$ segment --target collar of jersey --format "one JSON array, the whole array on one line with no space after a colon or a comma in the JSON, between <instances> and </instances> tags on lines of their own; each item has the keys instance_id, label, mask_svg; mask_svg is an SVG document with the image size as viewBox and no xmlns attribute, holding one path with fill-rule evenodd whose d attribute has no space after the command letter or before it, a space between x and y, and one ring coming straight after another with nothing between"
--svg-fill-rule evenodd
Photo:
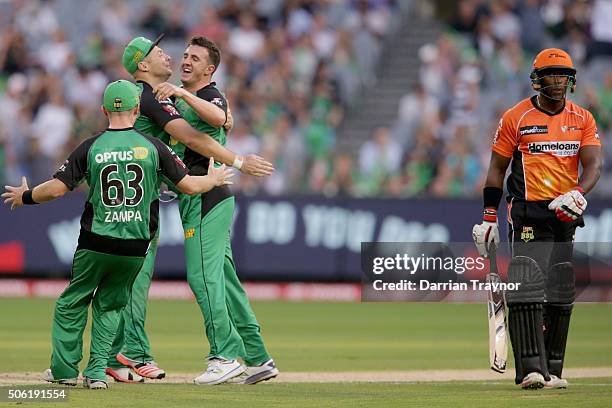
<instances>
[{"instance_id":1,"label":"collar of jersey","mask_svg":"<svg viewBox=\"0 0 612 408\"><path fill-rule=\"evenodd\" d=\"M115 129L107 128L106 131L123 131L130 130L134 129L133 125L132 127L122 128Z\"/></svg>"},{"instance_id":2,"label":"collar of jersey","mask_svg":"<svg viewBox=\"0 0 612 408\"><path fill-rule=\"evenodd\" d=\"M563 112L566 105L564 100L564 102L563 106L557 112L551 113L540 108L538 104L535 101L537 97L537 95L535 95L530 98L530 101L533 107L539 111L549 116L555 116Z\"/></svg>"}]
</instances>

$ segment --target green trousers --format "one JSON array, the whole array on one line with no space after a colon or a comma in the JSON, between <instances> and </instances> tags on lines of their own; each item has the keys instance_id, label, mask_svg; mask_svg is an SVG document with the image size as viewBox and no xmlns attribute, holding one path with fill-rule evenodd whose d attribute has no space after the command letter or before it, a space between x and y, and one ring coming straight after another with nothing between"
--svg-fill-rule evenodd
<instances>
[{"instance_id":1,"label":"green trousers","mask_svg":"<svg viewBox=\"0 0 612 408\"><path fill-rule=\"evenodd\" d=\"M230 197L220 202L202 217L202 196L181 195L180 209L185 235L185 251L188 283L194 294L204 319L205 330L210 346L209 356L213 356L231 359L242 357L247 365L259 365L270 358L262 339L258 322L237 276L232 254L229 233L234 211L234 198ZM134 284L130 299L121 316L123 331L118 333L114 340L110 358L108 363L108 367L121 367L114 357L119 351L131 359L144 362L153 360L150 344L145 329L147 299L153 273L154 259L157 248L152 246Z\"/></svg>"},{"instance_id":2,"label":"green trousers","mask_svg":"<svg viewBox=\"0 0 612 408\"><path fill-rule=\"evenodd\" d=\"M92 321L90 355L89 362L82 375L95 379L106 379L105 370L113 339L116 334L120 313L127 303L132 285L144 261L143 257L118 256L80 249L75 252L70 283L57 300L55 308L52 329L52 345L51 370L55 379L69 379L78 377L79 371L78 365L82 359L83 333L87 322L89 305L92 304Z\"/></svg>"},{"instance_id":3,"label":"green trousers","mask_svg":"<svg viewBox=\"0 0 612 408\"><path fill-rule=\"evenodd\" d=\"M203 315L206 334L210 345L209 357L217 357L228 359L242 357L247 365L259 365L270 358L260 333L260 328L245 292L238 279L232 255L230 239L230 227L232 222L235 203L234 197L225 198L202 216L202 195L194 196L182 195L181 200L181 214L185 235L185 250L187 266L187 280Z\"/></svg>"},{"instance_id":4,"label":"green trousers","mask_svg":"<svg viewBox=\"0 0 612 408\"><path fill-rule=\"evenodd\" d=\"M108 367L118 368L123 366L116 359L116 355L120 352L131 360L146 362L154 360L151 351L150 343L145 328L145 324L147 312L148 293L151 285L158 244L158 235L152 241L149 251L136 278L127 304L120 315L118 330L113 342L108 362Z\"/></svg>"}]
</instances>

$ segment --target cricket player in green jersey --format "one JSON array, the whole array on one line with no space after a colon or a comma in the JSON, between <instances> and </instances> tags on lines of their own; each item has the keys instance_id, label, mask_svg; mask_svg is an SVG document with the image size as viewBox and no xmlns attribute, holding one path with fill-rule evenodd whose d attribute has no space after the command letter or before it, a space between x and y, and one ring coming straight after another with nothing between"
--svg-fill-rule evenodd
<instances>
[{"instance_id":1,"label":"cricket player in green jersey","mask_svg":"<svg viewBox=\"0 0 612 408\"><path fill-rule=\"evenodd\" d=\"M258 322L237 276L231 248L230 230L234 209L234 197L227 185L198 196L180 195L181 216L185 233L185 247L188 281L203 314L206 332L210 345L208 369L193 381L197 384L215 384L223 382L253 384L276 377L279 371L267 351L262 338ZM195 128L210 135L222 145L226 144L225 120L219 120L193 101L193 96L217 106L225 119L228 107L226 99L212 81L212 76L220 63L220 51L213 42L204 37L193 37L185 50L181 66L181 78L183 89L167 82L154 88L154 92L159 101L172 96L176 98L176 106L183 117ZM190 174L205 175L209 165L209 159L181 144L171 141L170 145L184 161L190 170ZM239 368L238 357L242 357L247 367L244 373L235 375Z\"/></svg>"},{"instance_id":2,"label":"cricket player in green jersey","mask_svg":"<svg viewBox=\"0 0 612 408\"><path fill-rule=\"evenodd\" d=\"M256 155L239 156L228 150L210 136L191 127L176 108L172 98L156 99L152 91L154 87L168 80L171 74L170 59L158 45L161 37L153 42L141 36L131 40L124 50L122 61L125 68L134 78L141 89L141 99L140 114L135 124L135 128L168 144L180 142L191 150L207 157L213 156L220 162L236 167L243 173L260 177L268 175L274 170L271 164ZM145 378L160 379L165 377L165 371L154 361L149 340L145 328L148 292L150 288L157 246L153 245L135 281L127 307L123 311L118 332L113 344L111 355L106 372L117 381L128 382L138 382ZM192 99L201 109L214 115L217 121L225 122L225 113L212 103L200 100L193 94Z\"/></svg>"},{"instance_id":3,"label":"cricket player in green jersey","mask_svg":"<svg viewBox=\"0 0 612 408\"><path fill-rule=\"evenodd\" d=\"M109 84L104 92L103 109L109 120L109 127L85 141L73 151L50 180L29 190L25 176L20 187L6 186L6 192L1 195L12 208L46 202L59 198L86 180L89 186L87 201L81 219L81 229L73 262L70 283L57 300L53 320L51 366L43 374L43 380L69 385L76 385L79 372L78 364L82 358L82 336L87 322L88 308L92 305L92 322L90 359L83 373L83 386L93 389L107 389L105 370L113 339L117 330L120 312L126 304L135 278L141 268L158 226L159 188L162 181L175 185L178 190L188 195L208 191L214 187L229 184L230 172L223 166L216 169L212 165L207 176L190 176L186 167L177 155L159 140L144 135L133 128L139 109L139 88L131 82L121 80Z\"/></svg>"}]
</instances>

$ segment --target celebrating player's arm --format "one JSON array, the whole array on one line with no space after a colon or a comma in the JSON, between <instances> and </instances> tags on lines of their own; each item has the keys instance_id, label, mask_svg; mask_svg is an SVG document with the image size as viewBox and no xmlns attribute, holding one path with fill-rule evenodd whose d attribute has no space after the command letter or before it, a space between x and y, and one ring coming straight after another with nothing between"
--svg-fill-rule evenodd
<instances>
[{"instance_id":1,"label":"celebrating player's arm","mask_svg":"<svg viewBox=\"0 0 612 408\"><path fill-rule=\"evenodd\" d=\"M11 210L25 204L36 204L51 201L55 199L60 198L69 190L65 184L56 179L49 180L35 187L34 189L30 190L28 186L26 177L23 176L21 186L5 186L6 192L1 195L5 199L4 203L11 204Z\"/></svg>"},{"instance_id":2,"label":"celebrating player's arm","mask_svg":"<svg viewBox=\"0 0 612 408\"><path fill-rule=\"evenodd\" d=\"M194 129L185 121L172 121L164 130L181 142L191 149L207 157L215 156L220 162L236 167L245 174L262 177L271 175L274 170L273 164L258 155L252 154L244 156L237 155L222 146L206 133L206 141L202 149L198 150L197 144L202 144L198 139L202 133ZM227 130L233 126L233 119L228 107L228 113L220 107L182 88L168 82L164 82L154 87L153 92L159 102L171 97L181 98L191 107L202 120L217 128L223 127ZM191 145L185 142L179 138L185 138ZM177 126L181 129L173 129ZM175 132L179 137L175 137Z\"/></svg>"},{"instance_id":3,"label":"celebrating player's arm","mask_svg":"<svg viewBox=\"0 0 612 408\"><path fill-rule=\"evenodd\" d=\"M225 123L223 126L224 129L227 135L233 128L234 120L233 121L233 116L230 108L228 104L227 109L227 118Z\"/></svg>"},{"instance_id":4,"label":"celebrating player's arm","mask_svg":"<svg viewBox=\"0 0 612 408\"><path fill-rule=\"evenodd\" d=\"M153 92L158 100L163 100L172 96L183 99L197 113L200 118L215 127L220 128L226 123L226 112L220 107L206 100L201 99L183 88L175 85L168 82L164 82L154 87Z\"/></svg>"},{"instance_id":5,"label":"celebrating player's arm","mask_svg":"<svg viewBox=\"0 0 612 408\"><path fill-rule=\"evenodd\" d=\"M6 192L0 196L6 200L4 202L11 205L11 210L24 204L29 205L42 203L54 200L62 197L83 179L85 173L79 173L78 180L71 181L74 177L69 176L63 177L61 173L66 171L66 166L77 165L87 162L79 156L87 157L87 144L83 143L71 156L57 174L55 178L42 183L30 190L28 186L26 176L22 177L22 182L20 186L5 186ZM161 172L183 193L191 195L206 192L217 186L228 185L232 184L231 179L233 175L231 170L224 165L215 168L211 159L207 176L189 176L185 166L171 149L159 142L157 146L160 156ZM69 168L70 175L78 173Z\"/></svg>"},{"instance_id":6,"label":"celebrating player's arm","mask_svg":"<svg viewBox=\"0 0 612 408\"><path fill-rule=\"evenodd\" d=\"M186 175L181 181L176 184L176 187L183 193L190 195L202 193L209 191L216 186L231 185L232 170L223 165L217 168L214 165L214 159L212 156L209 164L207 176L194 176Z\"/></svg>"}]
</instances>

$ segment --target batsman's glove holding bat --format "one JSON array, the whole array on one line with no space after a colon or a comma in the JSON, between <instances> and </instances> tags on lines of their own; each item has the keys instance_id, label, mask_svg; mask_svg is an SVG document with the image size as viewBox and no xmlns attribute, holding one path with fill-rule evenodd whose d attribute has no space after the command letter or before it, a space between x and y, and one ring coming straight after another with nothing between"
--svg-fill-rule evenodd
<instances>
[{"instance_id":1,"label":"batsman's glove holding bat","mask_svg":"<svg viewBox=\"0 0 612 408\"><path fill-rule=\"evenodd\" d=\"M486 258L490 255L488 249L492 246L497 247L500 241L499 232L497 221L497 212L495 209L487 208L484 211L483 220L482 224L477 224L473 226L472 235L473 239L478 251L481 256Z\"/></svg>"},{"instance_id":2,"label":"batsman's glove holding bat","mask_svg":"<svg viewBox=\"0 0 612 408\"><path fill-rule=\"evenodd\" d=\"M555 211L555 214L558 219L565 222L572 222L582 215L587 206L587 201L583 195L584 191L581 187L576 187L576 188L555 198L548 206L549 209Z\"/></svg>"}]
</instances>

